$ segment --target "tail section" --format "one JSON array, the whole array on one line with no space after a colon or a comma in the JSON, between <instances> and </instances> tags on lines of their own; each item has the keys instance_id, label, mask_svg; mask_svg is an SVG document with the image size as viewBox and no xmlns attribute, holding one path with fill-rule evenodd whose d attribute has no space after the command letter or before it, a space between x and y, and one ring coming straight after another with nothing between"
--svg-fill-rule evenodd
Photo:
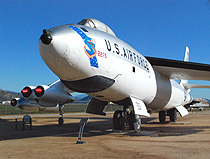
<instances>
[{"instance_id":1,"label":"tail section","mask_svg":"<svg viewBox=\"0 0 210 159\"><path fill-rule=\"evenodd\" d=\"M210 85L204 85L192 84L188 84L188 80L182 80L181 79L180 84L188 93L191 91L191 88L210 88ZM189 48L187 45L186 47L184 60L185 62L189 62Z\"/></svg>"},{"instance_id":2,"label":"tail section","mask_svg":"<svg viewBox=\"0 0 210 159\"><path fill-rule=\"evenodd\" d=\"M187 62L189 62L189 48L190 47L186 46L185 53L184 61ZM190 92L190 89L189 89L184 86L188 84L188 80L182 80L181 79L180 84L185 90Z\"/></svg>"},{"instance_id":3,"label":"tail section","mask_svg":"<svg viewBox=\"0 0 210 159\"><path fill-rule=\"evenodd\" d=\"M184 60L185 62L189 62L189 47L187 45L186 47Z\"/></svg>"}]
</instances>

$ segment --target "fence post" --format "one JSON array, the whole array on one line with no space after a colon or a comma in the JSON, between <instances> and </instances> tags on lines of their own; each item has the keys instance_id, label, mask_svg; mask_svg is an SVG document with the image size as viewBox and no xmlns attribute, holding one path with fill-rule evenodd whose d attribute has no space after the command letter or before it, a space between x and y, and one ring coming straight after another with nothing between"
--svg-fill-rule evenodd
<instances>
[{"instance_id":1,"label":"fence post","mask_svg":"<svg viewBox=\"0 0 210 159\"><path fill-rule=\"evenodd\" d=\"M6 103L5 105L5 116L7 112L6 109Z\"/></svg>"}]
</instances>

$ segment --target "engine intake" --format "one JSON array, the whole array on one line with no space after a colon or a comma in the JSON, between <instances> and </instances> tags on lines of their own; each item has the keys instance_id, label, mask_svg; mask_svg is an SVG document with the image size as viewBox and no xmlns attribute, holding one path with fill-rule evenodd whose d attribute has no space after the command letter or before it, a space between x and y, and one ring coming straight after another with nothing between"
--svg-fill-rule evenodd
<instances>
[{"instance_id":1,"label":"engine intake","mask_svg":"<svg viewBox=\"0 0 210 159\"><path fill-rule=\"evenodd\" d=\"M10 103L13 107L16 107L17 103L17 99L12 99Z\"/></svg>"},{"instance_id":2,"label":"engine intake","mask_svg":"<svg viewBox=\"0 0 210 159\"><path fill-rule=\"evenodd\" d=\"M45 91L43 87L41 86L37 86L35 89L35 95L38 97L40 97L44 95Z\"/></svg>"},{"instance_id":3,"label":"engine intake","mask_svg":"<svg viewBox=\"0 0 210 159\"><path fill-rule=\"evenodd\" d=\"M24 88L21 92L23 96L23 97L27 98L31 96L32 92L32 89L28 86Z\"/></svg>"},{"instance_id":4,"label":"engine intake","mask_svg":"<svg viewBox=\"0 0 210 159\"><path fill-rule=\"evenodd\" d=\"M73 97L67 92L58 88L50 86L44 85L39 85L41 86L37 86L34 90L35 96L34 98L39 105L44 106L52 107L57 105L58 104L62 105L68 103L70 103L74 101Z\"/></svg>"}]
</instances>

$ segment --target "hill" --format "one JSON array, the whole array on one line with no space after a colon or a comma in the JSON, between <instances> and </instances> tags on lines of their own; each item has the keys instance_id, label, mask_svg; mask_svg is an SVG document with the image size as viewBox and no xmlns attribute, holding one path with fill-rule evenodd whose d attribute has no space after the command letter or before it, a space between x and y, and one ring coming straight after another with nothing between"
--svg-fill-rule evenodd
<instances>
[{"instance_id":1,"label":"hill","mask_svg":"<svg viewBox=\"0 0 210 159\"><path fill-rule=\"evenodd\" d=\"M88 102L93 98L91 96L87 96L83 98L82 97L81 101L88 101Z\"/></svg>"},{"instance_id":2,"label":"hill","mask_svg":"<svg viewBox=\"0 0 210 159\"><path fill-rule=\"evenodd\" d=\"M83 95L74 96L75 101L73 102L78 103L89 103L89 102L92 98L92 97L86 94L81 94Z\"/></svg>"},{"instance_id":3,"label":"hill","mask_svg":"<svg viewBox=\"0 0 210 159\"><path fill-rule=\"evenodd\" d=\"M21 93L18 93L9 91L1 90L0 88L0 101L9 101L13 99L14 98L21 97Z\"/></svg>"}]
</instances>

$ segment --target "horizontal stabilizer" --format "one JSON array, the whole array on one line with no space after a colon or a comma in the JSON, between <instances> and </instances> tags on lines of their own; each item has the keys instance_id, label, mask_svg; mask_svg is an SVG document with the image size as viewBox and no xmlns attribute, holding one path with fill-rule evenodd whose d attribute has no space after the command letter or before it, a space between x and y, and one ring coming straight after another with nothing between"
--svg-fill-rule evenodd
<instances>
[{"instance_id":1,"label":"horizontal stabilizer","mask_svg":"<svg viewBox=\"0 0 210 159\"><path fill-rule=\"evenodd\" d=\"M191 84L183 84L184 87L188 89L193 88L210 88L210 85L205 85Z\"/></svg>"}]
</instances>

